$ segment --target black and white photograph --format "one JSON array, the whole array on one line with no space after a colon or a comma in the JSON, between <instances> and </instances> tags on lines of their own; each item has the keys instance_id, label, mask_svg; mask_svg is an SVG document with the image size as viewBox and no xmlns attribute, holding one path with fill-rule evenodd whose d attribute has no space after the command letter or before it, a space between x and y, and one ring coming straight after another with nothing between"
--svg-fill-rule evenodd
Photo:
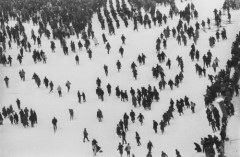
<instances>
[{"instance_id":1,"label":"black and white photograph","mask_svg":"<svg viewBox=\"0 0 240 157\"><path fill-rule=\"evenodd\" d=\"M0 157L240 157L240 0L0 0Z\"/></svg>"}]
</instances>

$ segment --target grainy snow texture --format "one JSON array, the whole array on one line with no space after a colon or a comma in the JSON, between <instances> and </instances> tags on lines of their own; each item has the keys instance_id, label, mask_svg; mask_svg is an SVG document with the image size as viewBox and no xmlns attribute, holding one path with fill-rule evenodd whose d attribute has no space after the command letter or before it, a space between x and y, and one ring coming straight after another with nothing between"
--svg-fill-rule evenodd
<instances>
[{"instance_id":1,"label":"grainy snow texture","mask_svg":"<svg viewBox=\"0 0 240 157\"><path fill-rule=\"evenodd\" d=\"M159 157L162 150L170 157L175 157L175 149L178 149L183 157L204 157L204 153L196 153L193 142L200 143L200 139L210 134L218 136L220 132L213 133L206 117L206 110L203 96L206 92L206 87L211 84L207 77L199 77L195 71L195 64L203 65L202 59L192 62L189 55L191 45L193 41L188 40L188 46L179 46L175 38L171 36L167 41L167 49L163 50L172 62L170 71L165 63L161 63L166 75L166 80L173 79L181 71L176 60L177 55L182 56L184 63L184 78L178 89L175 86L173 92L167 85L165 90L160 92L160 102L153 102L151 111L145 111L142 107L133 108L130 97L128 102L122 102L115 95L115 88L118 84L121 89L127 90L129 95L130 87L137 88L150 85L158 87L159 80L153 78L151 69L158 63L155 47L157 38L166 26L176 27L179 17L174 17L161 27L153 26L149 29L139 25L139 31L133 31L133 22L129 22L129 27L125 28L124 23L120 19L120 29L116 29L116 35L109 36L107 30L103 31L95 14L93 20L93 29L100 44L96 48L91 39L91 48L94 57L90 61L84 47L81 51L76 47L81 63L78 67L75 63L75 53L69 51L69 56L64 56L59 40L56 40L56 53L51 53L50 42L44 35L42 39L42 47L38 48L31 39L32 49L44 50L47 57L47 65L41 62L34 64L31 53L24 52L23 64L20 66L16 58L19 51L14 43L12 50L6 51L13 56L13 63L12 67L0 65L0 107L13 105L14 110L18 111L15 99L20 98L22 108L28 107L34 109L38 116L38 124L33 128L25 128L20 124L12 126L7 118L0 127L0 157L89 157L93 156L91 141L83 143L83 129L87 128L90 140L96 139L104 152L96 154L100 157L116 157L120 156L117 150L118 143L122 140L116 134L116 127L125 112L129 113L133 109L137 116L141 111L145 119L142 127L137 119L134 124L129 121L129 128L126 139L132 148L131 152L137 157L145 157L147 153L147 143L150 139L153 144L152 157ZM222 18L222 24L227 32L228 39L218 41L212 49L209 45L209 37L214 36L217 29L213 24L214 10L222 8L223 0L200 0L184 1L176 0L178 9L183 9L188 3L193 2L199 13L199 20L191 20L191 24L195 28L195 22L205 20L209 17L212 21L212 29L204 31L200 28L200 37L196 46L200 53L200 59L210 49L214 58L218 57L220 61L217 72L226 65L226 61L231 58L231 45L240 29L239 10L231 10L232 18L232 23L228 25L226 14ZM155 134L151 124L153 120L160 122L162 115L169 107L170 98L177 99L182 98L186 95L192 101L196 103L196 113L192 113L190 109L184 111L184 115L180 116L177 111L173 112L174 118L166 128L163 135L159 132ZM239 97L233 100L236 110L236 115L230 118L227 130L227 136L230 140L240 138L240 120ZM45 76L54 83L54 92L50 94L42 82L39 89L32 78L34 71L42 80ZM226 157L240 157L240 146L238 141L226 142ZM146 65L142 66L137 64L138 80L133 78L130 66L132 62L137 63L137 55L141 53L146 53ZM98 98L95 91L97 76L102 80L102 87L105 93L103 103ZM126 43L123 59L117 51L121 45L121 34L126 35ZM77 90L85 91L87 102L78 104ZM109 55L102 41L102 32L104 32L112 48ZM37 33L38 27L25 23L24 24L29 39L32 28ZM54 116L58 119L58 131L54 134L51 121ZM99 123L96 117L96 113L99 108L103 111L103 122ZM23 68L26 73L26 81L22 83L18 73ZM135 130L140 134L142 146L137 146L135 137ZM74 120L70 122L68 108L73 108L75 116ZM157 6L160 11L168 15L169 7ZM75 41L76 46L78 41L77 37L72 35L70 39L66 39L69 48L71 40ZM59 98L56 88L59 84L62 88L63 97ZM106 86L109 82L112 86L112 95L108 96ZM105 63L109 68L109 76L106 78L103 67ZM122 64L121 72L117 72L116 63L118 59ZM6 75L10 78L8 89L3 80ZM69 80L72 84L68 94L65 84ZM207 69L207 74L216 74L211 67ZM14 25L16 21L10 21L10 25ZM220 110L218 104L214 102L215 106ZM125 150L123 156L127 156Z\"/></svg>"}]
</instances>

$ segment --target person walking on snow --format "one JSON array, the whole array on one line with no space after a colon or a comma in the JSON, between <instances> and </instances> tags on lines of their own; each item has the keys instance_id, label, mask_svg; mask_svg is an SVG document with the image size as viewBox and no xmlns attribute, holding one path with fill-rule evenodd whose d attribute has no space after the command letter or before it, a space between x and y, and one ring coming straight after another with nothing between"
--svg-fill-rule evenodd
<instances>
[{"instance_id":1,"label":"person walking on snow","mask_svg":"<svg viewBox=\"0 0 240 157\"><path fill-rule=\"evenodd\" d=\"M84 143L86 138L88 142L89 141L88 137L88 133L85 127L83 133L84 136L83 141Z\"/></svg>"},{"instance_id":2,"label":"person walking on snow","mask_svg":"<svg viewBox=\"0 0 240 157\"><path fill-rule=\"evenodd\" d=\"M60 98L61 96L62 98L62 93L61 89L62 89L60 86L60 84L57 88L57 90Z\"/></svg>"},{"instance_id":3,"label":"person walking on snow","mask_svg":"<svg viewBox=\"0 0 240 157\"><path fill-rule=\"evenodd\" d=\"M126 45L125 44L125 42L126 38L122 33L121 40L122 40L122 44Z\"/></svg>"},{"instance_id":4,"label":"person walking on snow","mask_svg":"<svg viewBox=\"0 0 240 157\"><path fill-rule=\"evenodd\" d=\"M153 145L151 141L149 141L147 145L148 153L152 153L151 152Z\"/></svg>"},{"instance_id":5,"label":"person walking on snow","mask_svg":"<svg viewBox=\"0 0 240 157\"><path fill-rule=\"evenodd\" d=\"M65 84L68 90L69 93L71 83L70 83L68 80L66 84Z\"/></svg>"},{"instance_id":6,"label":"person walking on snow","mask_svg":"<svg viewBox=\"0 0 240 157\"><path fill-rule=\"evenodd\" d=\"M8 87L9 89L9 79L6 75L4 79L7 89Z\"/></svg>"},{"instance_id":7,"label":"person walking on snow","mask_svg":"<svg viewBox=\"0 0 240 157\"><path fill-rule=\"evenodd\" d=\"M129 143L128 144L125 148L125 150L127 153L127 157L131 157L130 156L131 147Z\"/></svg>"},{"instance_id":8,"label":"person walking on snow","mask_svg":"<svg viewBox=\"0 0 240 157\"><path fill-rule=\"evenodd\" d=\"M123 151L123 145L120 143L119 143L117 151L118 149L119 152L121 157L122 157Z\"/></svg>"},{"instance_id":9,"label":"person walking on snow","mask_svg":"<svg viewBox=\"0 0 240 157\"><path fill-rule=\"evenodd\" d=\"M57 129L57 119L54 117L52 120L52 121L54 132L55 133Z\"/></svg>"}]
</instances>

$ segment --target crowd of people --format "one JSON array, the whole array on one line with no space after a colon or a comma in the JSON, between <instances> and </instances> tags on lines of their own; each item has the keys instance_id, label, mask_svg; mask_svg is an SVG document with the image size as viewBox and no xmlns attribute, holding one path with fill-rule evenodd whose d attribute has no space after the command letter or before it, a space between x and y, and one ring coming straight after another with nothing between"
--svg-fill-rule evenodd
<instances>
[{"instance_id":1,"label":"crowd of people","mask_svg":"<svg viewBox=\"0 0 240 157\"><path fill-rule=\"evenodd\" d=\"M181 55L176 58L181 71L174 78L166 81L162 62L170 71L173 59L167 57L164 51L168 47L167 41L171 36L180 46L188 46L188 42L193 41L189 55L192 61L197 60L195 66L197 75L206 77L208 68L212 67L215 73L218 66L219 59L213 56L209 49L201 58L200 51L196 48L198 39L200 38L200 27L205 32L205 22L210 30L211 22L209 18L206 21L202 20L201 25L196 21L195 26L190 25L190 21L194 19L198 20L198 12L192 2L188 4L183 10L179 10L175 4L175 0L159 0L149 1L127 0L129 2L116 0L116 10L113 4L112 0L100 0L90 3L86 0L80 1L72 0L64 1L45 0L43 1L30 1L27 5L21 1L1 1L0 24L1 29L0 34L0 62L5 68L8 64L11 68L14 56L8 55L7 45L10 50L15 43L20 51L16 58L21 66L24 57L26 52L31 53L34 63L42 62L47 65L47 53L44 52L42 42L44 36L50 41L52 53L55 53L56 45L55 41L59 40L64 55L68 56L69 52L66 39L76 35L78 41L77 46L81 52L84 46L91 61L93 57L92 45L98 46L99 42L94 33L92 22L93 14L96 14L102 30L108 29L108 36L115 35L115 30L120 28L119 17L123 21L126 28L129 28L129 22L133 22L134 31L143 25L144 29L150 29L153 27L165 27L156 41L156 57L160 63L156 67L152 67L152 75L158 82L158 88L149 84L145 87L141 87L137 89L129 88L130 98L128 95L128 90L122 89L117 85L115 88L115 96L124 102L128 102L131 98L133 107L141 106L146 110L151 110L153 102L158 102L160 99L159 93L165 89L167 83L172 91L174 86L178 87L184 78L184 63ZM208 74L211 85L207 87L206 94L204 98L208 123L212 128L213 132L220 131L221 140L216 136L209 136L201 139L202 148L195 141L196 151L205 153L207 157L211 157L215 155L214 143L220 156L224 157L224 142L226 139L227 117L234 115L234 106L231 100L234 94L238 96L239 84L238 86L240 66L238 62L239 58L240 32L236 37L231 50L232 58L227 63L226 70L223 69L215 76ZM196 103L192 101L188 102L190 97L186 96L174 102L171 98L169 109L163 113L161 122L153 121L153 131L157 133L158 124L163 135L166 125L170 125L170 120L174 118L172 113L175 111L174 104L180 117L182 116L185 109L190 109L194 114ZM124 113L123 120L121 119L117 125L116 131L117 135L121 140L117 148L121 157L124 149L128 156L135 156L131 151L131 147L126 138L129 122L129 115L133 124L137 118L140 124L144 125L144 117L141 112L135 119L136 114L133 109L129 114ZM209 37L209 44L212 49L220 37L220 33L223 40L227 40L227 33L225 27L221 31L222 14L221 10L214 9L214 22L217 28L216 37ZM28 121L30 121L32 128L37 122L37 116L34 110L26 108L22 109L20 106L20 99L16 100L19 111L20 120L24 127L29 126ZM7 117L12 124L18 124L19 118L18 114L11 105L8 107L3 107L0 116L0 125ZM46 76L42 79L34 72L32 78L40 89L42 80L46 88L50 87L49 93L53 93L54 85ZM219 95L224 97L225 110L227 114L223 116L221 121L219 111L212 103ZM96 92L98 98L104 101L104 91L101 79L99 77L95 80L97 85ZM39 27L37 33L32 30L30 38L27 35L23 23L31 23ZM119 49L120 57L123 58L125 44L129 42L126 35L122 34L121 39L122 43ZM93 137L92 144L93 155L103 151L96 141ZM236 8L233 2L229 3L225 2L223 7L228 13L229 24L231 21L231 16L229 7ZM157 5L170 6L169 15L163 14L157 9ZM146 61L147 55L143 53L138 56L137 60L140 66L144 66ZM110 54L111 46L104 32L102 38L108 54ZM173 16L179 16L179 20L176 26L171 28L168 25L168 20L172 20ZM85 93L77 90L78 103L86 102L86 98ZM131 68L135 81L138 77L137 64L133 61L131 65ZM58 120L55 116L52 120L54 132L57 133L57 124ZM148 153L147 156L150 157L153 145L150 140L147 144ZM109 82L106 86L108 95L111 96L113 86ZM88 137L88 133L85 127L83 134L83 142L90 141ZM7 88L12 88L9 84L11 78L5 75L4 80ZM21 69L19 73L21 80L25 82L25 70ZM59 97L63 97L61 85L57 85L56 89L58 93ZM72 53L76 53L76 48L74 41L71 41L70 46ZM118 59L116 63L118 73L121 73L122 64ZM99 122L102 122L103 114L99 108L97 115ZM68 79L65 84L67 93L71 88L71 83ZM139 132L136 132L136 137L137 146L141 145ZM74 110L69 108L70 120L73 120ZM18 23L14 26L8 25L9 20L14 20ZM104 71L107 78L108 74L108 66L104 64ZM79 65L79 56L76 54L75 59L77 65ZM31 49L35 44L43 50ZM176 149L176 156L181 157L179 150ZM234 74L232 78L230 76L231 69L234 69ZM166 153L162 151L160 156L167 157ZM200 57L203 61L202 67L199 61ZM130 4L130 9L126 3ZM107 22L107 29L105 25Z\"/></svg>"}]
</instances>

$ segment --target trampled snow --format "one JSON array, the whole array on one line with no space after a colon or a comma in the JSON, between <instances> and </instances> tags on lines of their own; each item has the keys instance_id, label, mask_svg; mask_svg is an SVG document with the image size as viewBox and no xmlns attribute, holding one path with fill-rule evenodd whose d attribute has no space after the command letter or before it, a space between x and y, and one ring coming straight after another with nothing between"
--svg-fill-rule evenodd
<instances>
[{"instance_id":1,"label":"trampled snow","mask_svg":"<svg viewBox=\"0 0 240 157\"><path fill-rule=\"evenodd\" d=\"M137 157L145 157L147 153L147 143L150 139L153 144L152 156L157 157L163 151L167 153L169 157L175 157L175 149L178 149L183 157L204 157L204 153L196 153L193 142L200 143L200 139L210 134L219 136L219 131L214 133L208 123L203 96L206 92L206 87L211 84L207 77L199 77L195 71L195 64L203 65L202 59L192 62L189 55L191 45L193 41L188 40L188 46L178 46L176 39L171 36L167 41L167 50L162 49L172 62L170 71L164 62L160 64L164 69L166 76L166 80L173 79L180 71L176 59L178 55L183 57L184 65L184 78L182 83L171 91L168 85L165 90L160 92L160 102L153 102L151 111L146 111L141 107L133 108L131 99L127 102L122 102L115 95L115 88L118 84L120 89L127 90L129 95L130 86L136 89L149 84L158 88L158 80L153 78L151 69L158 63L155 47L156 39L167 26L176 28L179 18L174 16L173 20L168 19L167 25L161 27L154 26L150 29L139 26L138 32L133 30L133 23L129 22L129 27L125 28L124 23L120 19L120 29L116 29L116 35L109 37L107 30L102 31L96 15L93 16L93 29L100 44L95 47L91 39L92 61L88 57L85 48L81 51L77 49L76 53L69 51L69 56L64 56L59 40L55 40L56 46L55 54L50 51L50 40L42 36L42 47L38 48L31 39L32 49L44 50L47 57L47 65L41 62L34 64L31 53L25 51L22 66L16 59L18 51L16 44L12 44L13 49L6 51L14 58L12 67L0 65L0 107L13 105L14 110L18 112L16 98L20 99L22 108L28 107L36 111L38 118L38 123L33 127L24 128L21 124L12 125L8 119L4 119L3 125L0 126L0 157L88 157L93 156L91 142L83 142L83 129L87 128L90 140L96 139L103 152L96 155L100 157L116 157L120 156L117 150L118 143L122 140L116 135L116 127L125 112L129 114L132 108L136 114L142 113L145 119L142 127L137 120L134 124L130 121L126 139L132 148L131 152ZM212 49L209 45L209 37L214 36L217 29L213 20L213 10L222 8L223 0L193 0L181 2L176 0L177 7L182 10L188 3L193 2L199 13L198 20L191 20L190 24L194 27L196 21L200 23L208 17L212 20L212 29L200 30L200 37L196 46L200 53L200 59L210 49L214 58L218 57L220 61L217 73L221 69L225 69L226 61L231 58L231 45L240 29L239 24L239 10L231 10L232 18L232 23L228 24L226 14L222 18L222 24L227 32L228 39L218 41ZM162 115L169 107L170 98L177 99L182 98L186 95L192 101L196 103L196 113L192 114L190 109L184 110L184 115L180 116L175 110L173 118L162 135L159 130L156 135L152 127L152 120L161 121ZM233 100L236 110L236 115L230 118L226 136L231 140L240 138L239 129L240 114L239 97ZM39 89L32 78L34 71L42 80L45 76L54 83L54 92L50 94L42 83ZM137 64L138 80L133 78L130 66L133 61L137 63L137 57L141 53L146 53L146 66ZM226 151L227 157L240 157L239 142L226 142ZM97 76L102 80L102 87L105 91L104 102L100 101L95 93ZM126 45L123 45L124 51L123 59L117 51L121 45L121 34L126 35ZM105 33L111 47L109 56L102 41L102 33ZM77 90L86 94L87 103L78 104ZM37 33L38 27L29 23L24 24L29 39L32 28ZM58 119L58 131L54 134L51 121L54 116ZM99 108L103 111L103 122L99 123L96 117L96 113ZM22 68L26 73L26 82L21 81L18 73ZM137 146L135 137L135 130L140 134L142 146ZM63 88L63 97L59 98L56 89L59 84ZM70 39L66 39L69 48L72 39L77 46L78 39L72 35ZM108 97L106 87L109 82L112 87L112 95ZM169 7L159 6L159 10L168 15ZM70 121L68 109L74 109L74 120ZM106 78L103 67L105 63L109 68L109 76ZM122 69L118 73L116 65L118 59L122 64ZM3 80L6 75L10 78L8 89ZM81 65L77 66L74 58L78 53ZM65 84L69 80L72 84L68 94ZM207 74L216 74L211 67L207 69ZM15 25L14 20L9 23ZM219 108L215 101L214 105ZM127 156L125 152L123 156Z\"/></svg>"}]
</instances>

